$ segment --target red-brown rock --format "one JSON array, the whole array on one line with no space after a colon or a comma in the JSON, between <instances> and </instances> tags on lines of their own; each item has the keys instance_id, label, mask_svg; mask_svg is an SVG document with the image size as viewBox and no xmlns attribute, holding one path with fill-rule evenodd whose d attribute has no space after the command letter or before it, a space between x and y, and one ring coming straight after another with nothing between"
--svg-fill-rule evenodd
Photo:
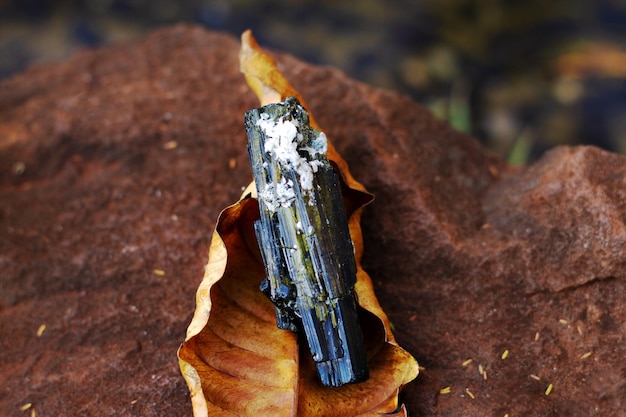
<instances>
[{"instance_id":1,"label":"red-brown rock","mask_svg":"<svg viewBox=\"0 0 626 417\"><path fill-rule=\"evenodd\" d=\"M176 353L194 308L194 293L202 275L211 233L220 210L238 198L241 189L250 179L242 117L245 110L258 104L238 71L238 43L230 37L180 25L155 32L141 42L81 53L64 63L34 67L0 85L0 415L21 415L20 407L29 402L39 415L192 415L187 389L178 371ZM281 54L281 69L305 98L317 120L349 164L355 177L378 197L364 213L365 267L373 278L381 302L395 326L397 338L426 369L407 387L402 397L412 416L558 416L622 416L626 407L626 292L625 280L626 158L591 148L556 148L531 167L513 171L470 138L451 130L409 99L352 81L336 70L309 66Z\"/></svg>"}]
</instances>

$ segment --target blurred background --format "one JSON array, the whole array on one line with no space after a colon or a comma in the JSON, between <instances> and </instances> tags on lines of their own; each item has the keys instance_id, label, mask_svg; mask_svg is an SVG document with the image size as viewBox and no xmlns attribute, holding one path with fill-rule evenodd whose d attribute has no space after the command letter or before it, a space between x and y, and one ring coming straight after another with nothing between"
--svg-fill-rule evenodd
<instances>
[{"instance_id":1,"label":"blurred background","mask_svg":"<svg viewBox=\"0 0 626 417\"><path fill-rule=\"evenodd\" d=\"M75 51L133 39L156 27L183 22L192 23L237 35L247 28L252 28L260 45L288 52L311 63L338 67L355 79L411 96L458 129L471 134L515 165L535 160L548 148L561 144L591 144L626 155L626 0L407 0L299 1L277 0L263 1L241 0L78 0L72 1L0 0L0 80L9 77L34 62L63 60Z\"/></svg>"}]
</instances>

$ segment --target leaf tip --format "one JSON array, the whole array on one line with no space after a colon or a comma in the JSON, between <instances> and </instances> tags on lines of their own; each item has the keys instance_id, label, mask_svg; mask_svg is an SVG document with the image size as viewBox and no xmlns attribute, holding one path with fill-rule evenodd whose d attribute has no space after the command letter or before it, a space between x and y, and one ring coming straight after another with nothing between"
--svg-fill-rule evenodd
<instances>
[{"instance_id":1,"label":"leaf tip","mask_svg":"<svg viewBox=\"0 0 626 417\"><path fill-rule=\"evenodd\" d=\"M279 102L282 101L282 95L280 91L273 87L273 83L268 81L268 78L275 77L279 79L278 85L281 86L281 81L286 85L286 81L281 80L282 76L273 73L277 70L275 61L261 49L254 37L251 29L248 29L241 34L241 47L239 55L240 66L240 70L244 75L248 84L258 97L262 105Z\"/></svg>"}]
</instances>

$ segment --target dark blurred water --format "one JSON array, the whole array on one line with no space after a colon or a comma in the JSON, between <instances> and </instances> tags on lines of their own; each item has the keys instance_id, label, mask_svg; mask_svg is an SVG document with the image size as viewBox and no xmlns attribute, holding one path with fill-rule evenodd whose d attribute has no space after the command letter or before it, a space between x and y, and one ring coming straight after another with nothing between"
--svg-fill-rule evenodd
<instances>
[{"instance_id":1,"label":"dark blurred water","mask_svg":"<svg viewBox=\"0 0 626 417\"><path fill-rule=\"evenodd\" d=\"M559 144L591 144L626 154L626 2L618 0L591 1L432 0L412 1L357 0L349 2L329 1L173 0L84 0L80 1L0 0L0 78L8 77L34 62L63 60L76 50L137 38L154 27L183 22L193 23L237 35L251 27L261 45L289 52L310 63L337 66L354 78L412 96L457 128L477 136L487 146L516 163L537 159L546 149Z\"/></svg>"}]
</instances>

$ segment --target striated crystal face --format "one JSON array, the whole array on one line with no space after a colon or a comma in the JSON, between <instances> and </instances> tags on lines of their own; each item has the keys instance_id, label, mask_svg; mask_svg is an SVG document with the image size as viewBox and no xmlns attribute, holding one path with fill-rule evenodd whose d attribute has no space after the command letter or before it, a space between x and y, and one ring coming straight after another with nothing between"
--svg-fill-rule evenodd
<instances>
[{"instance_id":1,"label":"striated crystal face","mask_svg":"<svg viewBox=\"0 0 626 417\"><path fill-rule=\"evenodd\" d=\"M247 111L245 118L245 124L249 140L248 151L257 189L260 218L254 225L266 272L266 278L261 285L261 289L275 305L278 327L304 333L323 385L333 386L362 381L369 377L362 333L359 323L354 290L356 279L356 263L338 176L326 157L327 141L323 133L310 127L308 113L295 98L291 97L282 102Z\"/></svg>"}]
</instances>

